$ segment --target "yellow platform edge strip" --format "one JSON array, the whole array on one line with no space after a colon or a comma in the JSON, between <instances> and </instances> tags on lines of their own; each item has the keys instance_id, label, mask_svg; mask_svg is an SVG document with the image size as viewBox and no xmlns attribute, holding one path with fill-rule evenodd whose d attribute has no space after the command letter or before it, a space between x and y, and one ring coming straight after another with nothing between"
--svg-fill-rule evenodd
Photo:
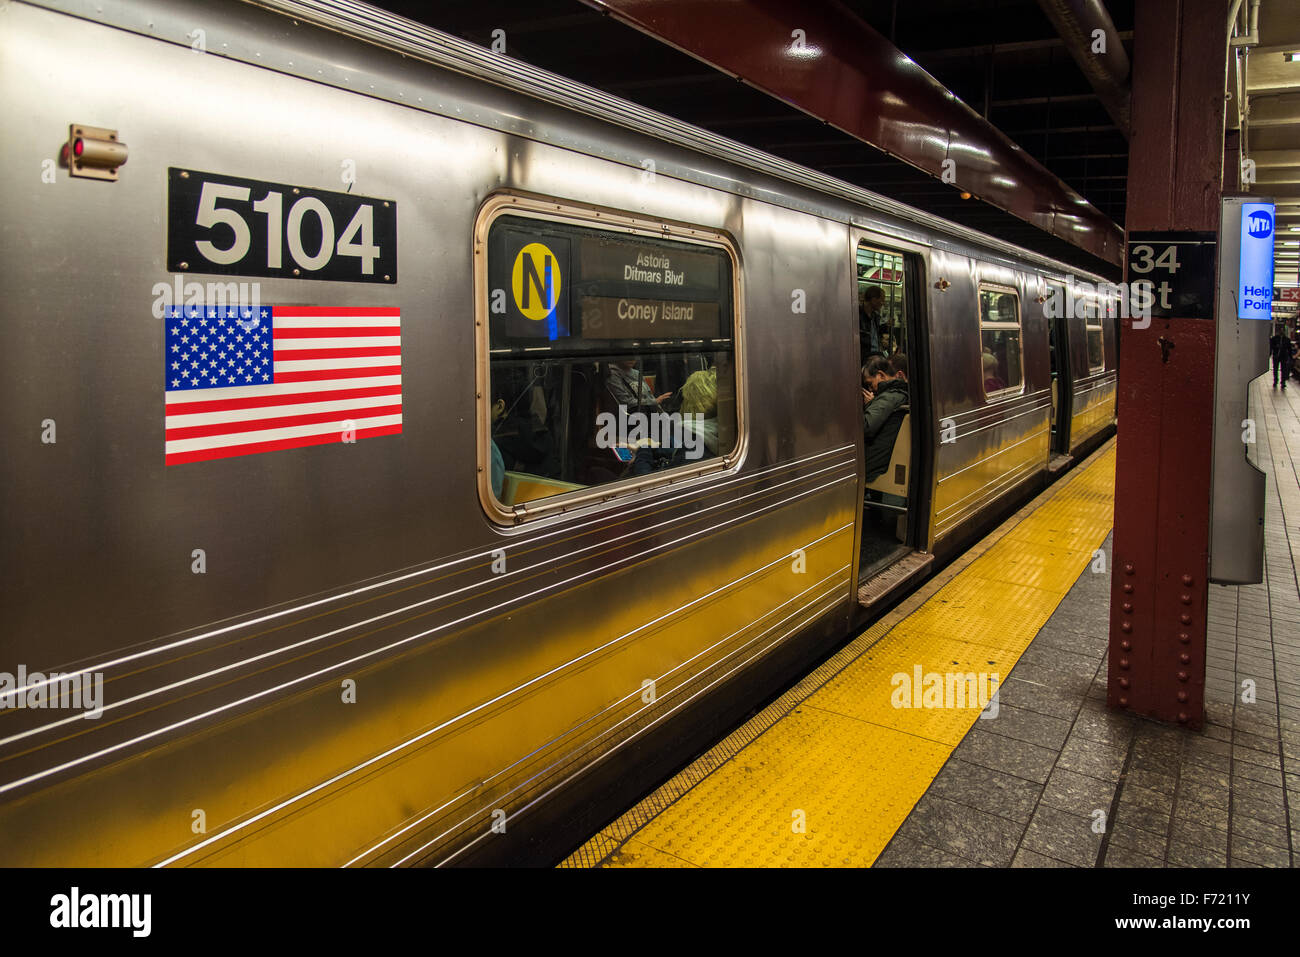
<instances>
[{"instance_id":1,"label":"yellow platform edge strip","mask_svg":"<svg viewBox=\"0 0 1300 957\"><path fill-rule=\"evenodd\" d=\"M1112 526L1115 451L1113 438L1066 476L1051 486L769 706L575 851L559 866L871 866L977 719L980 707L896 708L896 674L935 673L997 674L1003 680L1090 561Z\"/></svg>"}]
</instances>

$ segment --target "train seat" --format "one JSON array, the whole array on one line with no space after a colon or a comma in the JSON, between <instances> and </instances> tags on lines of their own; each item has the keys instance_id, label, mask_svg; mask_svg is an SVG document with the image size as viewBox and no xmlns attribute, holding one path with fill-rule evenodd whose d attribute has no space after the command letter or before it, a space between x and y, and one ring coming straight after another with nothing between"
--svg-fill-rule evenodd
<instances>
[{"instance_id":1,"label":"train seat","mask_svg":"<svg viewBox=\"0 0 1300 957\"><path fill-rule=\"evenodd\" d=\"M501 497L502 503L508 506L527 502L587 487L583 485L561 481L531 474L506 470Z\"/></svg>"},{"instance_id":2,"label":"train seat","mask_svg":"<svg viewBox=\"0 0 1300 957\"><path fill-rule=\"evenodd\" d=\"M911 445L910 411L905 411L894 444L889 464L883 473L865 485L866 489L907 499L909 474L911 458Z\"/></svg>"}]
</instances>

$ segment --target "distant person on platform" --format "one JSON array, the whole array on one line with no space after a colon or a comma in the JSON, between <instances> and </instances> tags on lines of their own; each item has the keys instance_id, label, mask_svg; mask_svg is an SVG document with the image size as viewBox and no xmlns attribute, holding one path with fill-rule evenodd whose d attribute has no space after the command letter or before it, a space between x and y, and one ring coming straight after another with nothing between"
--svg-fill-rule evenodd
<instances>
[{"instance_id":1,"label":"distant person on platform","mask_svg":"<svg viewBox=\"0 0 1300 957\"><path fill-rule=\"evenodd\" d=\"M880 287L875 285L864 288L860 294L859 309L861 364L866 365L872 356L884 356L881 327L884 323L884 290Z\"/></svg>"},{"instance_id":2,"label":"distant person on platform","mask_svg":"<svg viewBox=\"0 0 1300 957\"><path fill-rule=\"evenodd\" d=\"M1273 388L1277 388L1279 383L1279 375L1281 371L1283 362L1284 346L1288 341L1284 331L1278 327L1269 341L1269 356L1272 362ZM1285 388L1285 377L1283 377L1283 385Z\"/></svg>"},{"instance_id":3,"label":"distant person on platform","mask_svg":"<svg viewBox=\"0 0 1300 957\"><path fill-rule=\"evenodd\" d=\"M1297 355L1297 347L1289 338L1284 335L1280 344L1282 389L1286 391L1288 382L1295 366Z\"/></svg>"}]
</instances>

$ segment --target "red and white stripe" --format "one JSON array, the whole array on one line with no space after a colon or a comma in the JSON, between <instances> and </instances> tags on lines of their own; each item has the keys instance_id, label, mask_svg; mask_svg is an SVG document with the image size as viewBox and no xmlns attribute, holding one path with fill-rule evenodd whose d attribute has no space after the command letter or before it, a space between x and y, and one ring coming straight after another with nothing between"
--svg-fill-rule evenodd
<instances>
[{"instance_id":1,"label":"red and white stripe","mask_svg":"<svg viewBox=\"0 0 1300 957\"><path fill-rule=\"evenodd\" d=\"M274 358L274 384L165 392L165 462L172 465L343 441L345 427L354 428L356 439L402 432L400 309L396 308L272 307Z\"/></svg>"}]
</instances>

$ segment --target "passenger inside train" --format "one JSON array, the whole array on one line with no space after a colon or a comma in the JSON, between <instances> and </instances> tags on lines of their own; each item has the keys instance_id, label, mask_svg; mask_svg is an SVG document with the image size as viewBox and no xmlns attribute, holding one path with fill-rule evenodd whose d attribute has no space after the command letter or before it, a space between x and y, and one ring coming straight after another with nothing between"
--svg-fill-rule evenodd
<instances>
[{"instance_id":1,"label":"passenger inside train","mask_svg":"<svg viewBox=\"0 0 1300 957\"><path fill-rule=\"evenodd\" d=\"M907 377L907 357L901 353L897 353L888 360L875 359L869 365L873 387L871 401L866 405L864 430L866 442L865 463L865 481L870 483L884 472L888 465L903 418L908 413L910 392Z\"/></svg>"},{"instance_id":2,"label":"passenger inside train","mask_svg":"<svg viewBox=\"0 0 1300 957\"><path fill-rule=\"evenodd\" d=\"M886 319L884 314L885 294L879 285L859 285L859 319L860 345L863 364L871 357L883 355Z\"/></svg>"},{"instance_id":3,"label":"passenger inside train","mask_svg":"<svg viewBox=\"0 0 1300 957\"><path fill-rule=\"evenodd\" d=\"M998 375L1000 365L999 360L990 352L983 352L982 357L982 364L984 380L984 389L986 394L996 392L1006 388L1006 382Z\"/></svg>"},{"instance_id":4,"label":"passenger inside train","mask_svg":"<svg viewBox=\"0 0 1300 957\"><path fill-rule=\"evenodd\" d=\"M1021 355L1021 332L1018 296L1014 290L1004 287L981 284L979 292L981 335L981 357L983 386L986 397L1014 394L1021 389L1023 378Z\"/></svg>"},{"instance_id":5,"label":"passenger inside train","mask_svg":"<svg viewBox=\"0 0 1300 957\"><path fill-rule=\"evenodd\" d=\"M716 368L691 373L680 391L681 401L680 410L683 416L683 427L691 429L701 437L708 454L717 455L718 449L717 375Z\"/></svg>"},{"instance_id":6,"label":"passenger inside train","mask_svg":"<svg viewBox=\"0 0 1300 957\"><path fill-rule=\"evenodd\" d=\"M910 388L908 383L906 352L909 319L907 259L899 253L874 248L863 242L857 248L857 272L863 359L861 390L864 404L864 516L859 563L859 580L867 580L906 552L912 448L910 421ZM874 344L867 339L874 333Z\"/></svg>"},{"instance_id":7,"label":"passenger inside train","mask_svg":"<svg viewBox=\"0 0 1300 957\"><path fill-rule=\"evenodd\" d=\"M505 471L504 458L494 436L490 441L491 467L490 477L494 496L500 498L503 491ZM507 406L506 398L499 385L492 393L491 418L492 432L495 433L498 421L504 416Z\"/></svg>"},{"instance_id":8,"label":"passenger inside train","mask_svg":"<svg viewBox=\"0 0 1300 957\"><path fill-rule=\"evenodd\" d=\"M662 411L662 404L673 398L674 393L670 392L655 396L652 387L656 378L652 375L648 377L639 369L640 359L632 358L610 363L605 383L616 403L625 407L630 411L637 410Z\"/></svg>"}]
</instances>

